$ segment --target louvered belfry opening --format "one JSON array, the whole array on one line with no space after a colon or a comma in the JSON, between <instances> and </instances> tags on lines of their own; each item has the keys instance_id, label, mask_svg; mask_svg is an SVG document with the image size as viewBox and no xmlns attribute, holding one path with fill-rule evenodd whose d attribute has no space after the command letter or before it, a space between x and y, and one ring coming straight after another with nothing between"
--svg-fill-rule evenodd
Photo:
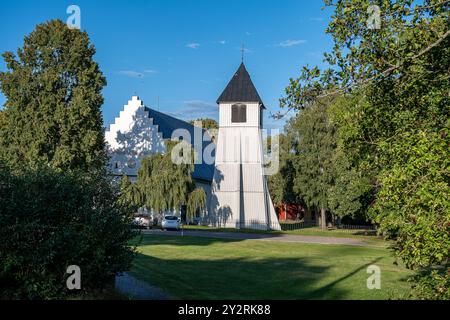
<instances>
[{"instance_id":1,"label":"louvered belfry opening","mask_svg":"<svg viewBox=\"0 0 450 320\"><path fill-rule=\"evenodd\" d=\"M245 123L247 120L247 106L244 104L235 104L233 105L232 106L232 120L231 118L232 123Z\"/></svg>"}]
</instances>

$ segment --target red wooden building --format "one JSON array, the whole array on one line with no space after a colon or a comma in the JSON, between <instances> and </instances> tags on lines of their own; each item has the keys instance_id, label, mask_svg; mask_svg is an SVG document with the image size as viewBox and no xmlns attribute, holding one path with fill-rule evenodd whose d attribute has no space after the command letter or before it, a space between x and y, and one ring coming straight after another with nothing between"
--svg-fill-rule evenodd
<instances>
[{"instance_id":1,"label":"red wooden building","mask_svg":"<svg viewBox=\"0 0 450 320\"><path fill-rule=\"evenodd\" d=\"M279 221L292 220L300 220L304 218L305 213L305 209L302 205L296 204L284 204L280 205L275 208L279 219Z\"/></svg>"}]
</instances>

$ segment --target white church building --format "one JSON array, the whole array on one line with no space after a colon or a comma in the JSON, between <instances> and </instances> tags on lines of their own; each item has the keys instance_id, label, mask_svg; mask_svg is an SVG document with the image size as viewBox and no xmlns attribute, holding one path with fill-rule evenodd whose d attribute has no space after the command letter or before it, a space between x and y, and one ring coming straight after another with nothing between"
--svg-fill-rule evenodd
<instances>
[{"instance_id":1,"label":"white church building","mask_svg":"<svg viewBox=\"0 0 450 320\"><path fill-rule=\"evenodd\" d=\"M141 159L152 154L165 152L165 141L177 137L178 128L190 133L193 142L200 133L200 143L195 143L193 148L200 148L196 152L208 151L215 161L202 161L196 164L192 176L197 186L203 188L207 195L207 211L201 218L202 224L236 228L269 229L279 230L280 226L270 197L263 165L263 151L262 134L264 105L243 63L242 63L217 101L219 108L219 128L217 141L212 142L207 131L181 120L148 107L135 95L131 99L105 133L105 139L109 147L110 165L110 173L117 176L128 175L132 180L136 178ZM179 213L184 214L181 207Z\"/></svg>"}]
</instances>

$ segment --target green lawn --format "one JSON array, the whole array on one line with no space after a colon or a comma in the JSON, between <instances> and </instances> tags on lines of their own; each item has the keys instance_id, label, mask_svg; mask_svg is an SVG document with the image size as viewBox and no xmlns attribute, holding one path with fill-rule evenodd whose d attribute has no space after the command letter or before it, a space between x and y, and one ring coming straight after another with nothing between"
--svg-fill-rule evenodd
<instances>
[{"instance_id":1,"label":"green lawn","mask_svg":"<svg viewBox=\"0 0 450 320\"><path fill-rule=\"evenodd\" d=\"M134 262L131 274L136 277L159 287L173 296L183 299L376 299L405 298L409 291L409 285L405 280L411 273L403 267L394 265L394 260L387 249L382 247L361 247L337 245L302 244L252 240L233 240L193 237L146 235L139 246L139 253ZM381 268L381 290L369 290L366 286L366 280L369 275L366 271L367 265L375 264Z\"/></svg>"},{"instance_id":2,"label":"green lawn","mask_svg":"<svg viewBox=\"0 0 450 320\"><path fill-rule=\"evenodd\" d=\"M387 247L389 243L380 236L374 235L373 232L368 234L367 231L358 229L354 230L335 229L327 230L323 230L318 227L309 227L295 230L277 231L269 231L249 229L221 228L206 226L184 225L183 228L189 230L209 231L220 232L232 232L255 233L285 234L303 235L327 237L332 237L353 238L361 240L369 244L377 246Z\"/></svg>"}]
</instances>

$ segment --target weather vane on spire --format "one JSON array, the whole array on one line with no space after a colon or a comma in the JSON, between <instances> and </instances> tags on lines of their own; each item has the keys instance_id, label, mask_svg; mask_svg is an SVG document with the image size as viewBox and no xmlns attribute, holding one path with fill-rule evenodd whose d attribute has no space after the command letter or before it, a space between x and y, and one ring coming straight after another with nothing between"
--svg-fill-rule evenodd
<instances>
[{"instance_id":1,"label":"weather vane on spire","mask_svg":"<svg viewBox=\"0 0 450 320\"><path fill-rule=\"evenodd\" d=\"M241 51L241 60L242 64L244 61L244 55L245 49L244 44L242 44Z\"/></svg>"}]
</instances>

